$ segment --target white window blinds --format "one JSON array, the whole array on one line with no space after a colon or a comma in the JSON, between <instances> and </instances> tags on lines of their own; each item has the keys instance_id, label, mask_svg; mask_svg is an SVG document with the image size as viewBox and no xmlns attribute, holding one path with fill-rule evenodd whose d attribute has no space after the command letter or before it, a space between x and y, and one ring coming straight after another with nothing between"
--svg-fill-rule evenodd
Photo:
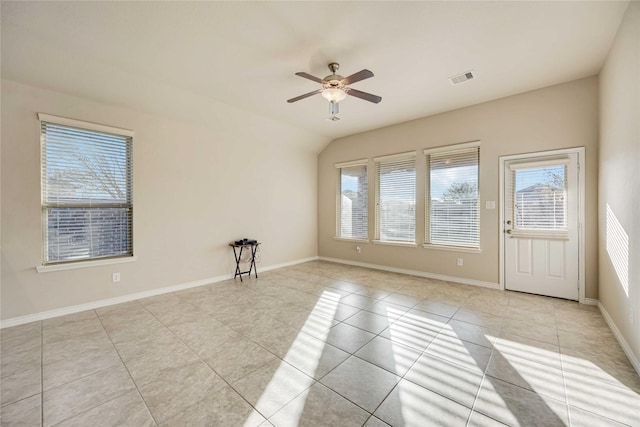
<instances>
[{"instance_id":1,"label":"white window blinds","mask_svg":"<svg viewBox=\"0 0 640 427\"><path fill-rule=\"evenodd\" d=\"M368 239L368 181L366 160L359 162L352 162L348 164L340 164L336 165L339 175L339 190L337 207L338 211L338 236L342 238L362 239L364 240Z\"/></svg>"},{"instance_id":2,"label":"white window blinds","mask_svg":"<svg viewBox=\"0 0 640 427\"><path fill-rule=\"evenodd\" d=\"M102 131L108 127L40 114L41 128L42 206L44 241L44 264L48 264L111 257L131 256L133 252L132 243L132 132L123 130L113 129L113 133Z\"/></svg>"},{"instance_id":3,"label":"white window blinds","mask_svg":"<svg viewBox=\"0 0 640 427\"><path fill-rule=\"evenodd\" d=\"M514 231L541 230L552 232L567 232L567 184L566 180L567 168L567 162L558 161L559 164L542 164L536 167L529 164L527 168L517 164L511 166L512 180L512 187L509 192L513 208L513 217Z\"/></svg>"},{"instance_id":4,"label":"white window blinds","mask_svg":"<svg viewBox=\"0 0 640 427\"><path fill-rule=\"evenodd\" d=\"M415 242L415 216L416 184L415 153L410 153L374 159L376 163L376 238L381 241Z\"/></svg>"},{"instance_id":5,"label":"white window blinds","mask_svg":"<svg viewBox=\"0 0 640 427\"><path fill-rule=\"evenodd\" d=\"M479 202L478 181L479 149L478 145L467 148L431 151L425 149L428 175L428 191L426 215L427 217L426 238L427 243L435 245L454 246L473 248L479 248L480 241L479 224Z\"/></svg>"}]
</instances>

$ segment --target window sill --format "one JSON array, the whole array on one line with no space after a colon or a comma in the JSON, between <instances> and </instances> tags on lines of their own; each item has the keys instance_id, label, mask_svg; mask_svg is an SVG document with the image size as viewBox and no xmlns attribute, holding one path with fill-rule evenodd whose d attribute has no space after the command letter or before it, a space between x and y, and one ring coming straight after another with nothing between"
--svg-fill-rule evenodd
<instances>
[{"instance_id":1,"label":"window sill","mask_svg":"<svg viewBox=\"0 0 640 427\"><path fill-rule=\"evenodd\" d=\"M332 238L337 241L342 241L360 243L370 243L370 241L366 239L351 238L341 237L336 236Z\"/></svg>"},{"instance_id":2,"label":"window sill","mask_svg":"<svg viewBox=\"0 0 640 427\"><path fill-rule=\"evenodd\" d=\"M374 240L373 239L372 243L382 245L400 246L407 247L417 247L417 244L414 242L412 242L390 241Z\"/></svg>"},{"instance_id":3,"label":"window sill","mask_svg":"<svg viewBox=\"0 0 640 427\"><path fill-rule=\"evenodd\" d=\"M43 273L57 271L85 268L97 266L134 262L135 262L138 257L132 256L130 257L114 258L99 260L80 261L76 262L60 264L42 265L36 267L36 271L39 273Z\"/></svg>"},{"instance_id":4,"label":"window sill","mask_svg":"<svg viewBox=\"0 0 640 427\"><path fill-rule=\"evenodd\" d=\"M430 244L422 244L423 248L433 250L438 250L458 252L471 253L480 253L482 252L480 248L458 247L454 246L450 246Z\"/></svg>"}]
</instances>

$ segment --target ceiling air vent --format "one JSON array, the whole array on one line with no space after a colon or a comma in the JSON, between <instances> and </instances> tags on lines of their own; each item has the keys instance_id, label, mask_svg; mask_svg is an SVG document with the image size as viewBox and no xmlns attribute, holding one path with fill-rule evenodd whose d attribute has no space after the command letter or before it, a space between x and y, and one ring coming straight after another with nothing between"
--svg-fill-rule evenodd
<instances>
[{"instance_id":1,"label":"ceiling air vent","mask_svg":"<svg viewBox=\"0 0 640 427\"><path fill-rule=\"evenodd\" d=\"M473 71L471 71L458 75L450 77L449 79L452 85L456 85L467 81L475 78L475 75Z\"/></svg>"}]
</instances>

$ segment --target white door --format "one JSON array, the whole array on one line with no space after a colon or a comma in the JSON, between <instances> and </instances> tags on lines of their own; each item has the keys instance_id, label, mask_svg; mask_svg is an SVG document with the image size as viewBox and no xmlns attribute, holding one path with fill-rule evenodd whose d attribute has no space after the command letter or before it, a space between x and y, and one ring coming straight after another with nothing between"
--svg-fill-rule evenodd
<instances>
[{"instance_id":1,"label":"white door","mask_svg":"<svg viewBox=\"0 0 640 427\"><path fill-rule=\"evenodd\" d=\"M579 181L579 153L573 152L565 154L552 156L533 156L505 162L504 179L504 243L505 289L574 300L579 299Z\"/></svg>"}]
</instances>

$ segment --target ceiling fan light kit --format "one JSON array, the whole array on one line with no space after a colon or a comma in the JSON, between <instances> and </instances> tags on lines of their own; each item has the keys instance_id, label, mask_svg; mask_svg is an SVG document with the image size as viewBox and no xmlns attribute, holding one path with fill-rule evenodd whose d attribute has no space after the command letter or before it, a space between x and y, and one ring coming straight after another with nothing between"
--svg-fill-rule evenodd
<instances>
[{"instance_id":1,"label":"ceiling fan light kit","mask_svg":"<svg viewBox=\"0 0 640 427\"><path fill-rule=\"evenodd\" d=\"M339 102L345 99L349 95L374 103L379 103L382 99L381 97L357 90L352 89L347 85L375 76L372 72L366 69L346 77L346 78L335 73L339 68L339 63L330 63L328 66L332 74L321 79L304 72L299 72L295 74L321 84L321 88L315 91L307 93L291 99L287 100L288 103L292 103L319 93L329 102L330 112L329 120L334 121L341 120L337 116L339 109Z\"/></svg>"},{"instance_id":2,"label":"ceiling fan light kit","mask_svg":"<svg viewBox=\"0 0 640 427\"><path fill-rule=\"evenodd\" d=\"M339 102L345 99L346 97L346 93L344 89L342 88L325 88L322 92L322 96L330 102Z\"/></svg>"}]
</instances>

